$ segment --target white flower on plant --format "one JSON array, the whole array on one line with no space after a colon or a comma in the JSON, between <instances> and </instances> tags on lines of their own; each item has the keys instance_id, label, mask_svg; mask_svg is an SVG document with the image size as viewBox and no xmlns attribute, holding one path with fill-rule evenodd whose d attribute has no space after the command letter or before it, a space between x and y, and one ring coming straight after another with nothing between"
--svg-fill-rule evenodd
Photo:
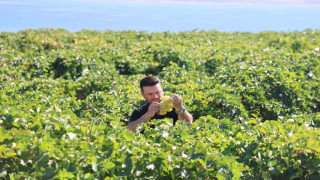
<instances>
[{"instance_id":1,"label":"white flower on plant","mask_svg":"<svg viewBox=\"0 0 320 180\"><path fill-rule=\"evenodd\" d=\"M83 75L85 75L89 74L89 69L87 68L85 68L82 72Z\"/></svg>"},{"instance_id":2,"label":"white flower on plant","mask_svg":"<svg viewBox=\"0 0 320 180\"><path fill-rule=\"evenodd\" d=\"M143 172L144 171L136 171L136 176L140 176Z\"/></svg>"},{"instance_id":3,"label":"white flower on plant","mask_svg":"<svg viewBox=\"0 0 320 180\"><path fill-rule=\"evenodd\" d=\"M225 172L226 170L226 168L225 170L222 166L218 171L219 172Z\"/></svg>"},{"instance_id":4,"label":"white flower on plant","mask_svg":"<svg viewBox=\"0 0 320 180\"><path fill-rule=\"evenodd\" d=\"M263 49L263 52L269 52L271 50L268 46L267 48Z\"/></svg>"},{"instance_id":5,"label":"white flower on plant","mask_svg":"<svg viewBox=\"0 0 320 180\"><path fill-rule=\"evenodd\" d=\"M70 132L66 135L68 135L71 140L72 140L76 138L76 135L74 133Z\"/></svg>"},{"instance_id":6,"label":"white flower on plant","mask_svg":"<svg viewBox=\"0 0 320 180\"><path fill-rule=\"evenodd\" d=\"M154 165L152 164L151 164L147 166L147 169L153 170L154 169Z\"/></svg>"},{"instance_id":7,"label":"white flower on plant","mask_svg":"<svg viewBox=\"0 0 320 180\"><path fill-rule=\"evenodd\" d=\"M124 145L120 148L120 151L123 151L125 148L126 150L126 147L128 146Z\"/></svg>"},{"instance_id":8,"label":"white flower on plant","mask_svg":"<svg viewBox=\"0 0 320 180\"><path fill-rule=\"evenodd\" d=\"M288 119L289 122L294 122L294 119Z\"/></svg>"},{"instance_id":9,"label":"white flower on plant","mask_svg":"<svg viewBox=\"0 0 320 180\"><path fill-rule=\"evenodd\" d=\"M6 170L0 173L0 177L5 177L7 175L7 171Z\"/></svg>"},{"instance_id":10,"label":"white flower on plant","mask_svg":"<svg viewBox=\"0 0 320 180\"><path fill-rule=\"evenodd\" d=\"M48 163L49 167L50 166L53 164L53 160L49 160Z\"/></svg>"},{"instance_id":11,"label":"white flower on plant","mask_svg":"<svg viewBox=\"0 0 320 180\"><path fill-rule=\"evenodd\" d=\"M187 173L185 169L181 172L182 177L186 177Z\"/></svg>"},{"instance_id":12,"label":"white flower on plant","mask_svg":"<svg viewBox=\"0 0 320 180\"><path fill-rule=\"evenodd\" d=\"M301 164L301 160L297 160L298 163Z\"/></svg>"},{"instance_id":13,"label":"white flower on plant","mask_svg":"<svg viewBox=\"0 0 320 180\"><path fill-rule=\"evenodd\" d=\"M21 158L20 163L21 165L26 166L26 164Z\"/></svg>"},{"instance_id":14,"label":"white flower on plant","mask_svg":"<svg viewBox=\"0 0 320 180\"><path fill-rule=\"evenodd\" d=\"M188 155L183 152L182 153L182 157L184 158L188 158Z\"/></svg>"},{"instance_id":15,"label":"white flower on plant","mask_svg":"<svg viewBox=\"0 0 320 180\"><path fill-rule=\"evenodd\" d=\"M169 133L167 132L163 132L162 136L165 138L169 136Z\"/></svg>"},{"instance_id":16,"label":"white flower on plant","mask_svg":"<svg viewBox=\"0 0 320 180\"><path fill-rule=\"evenodd\" d=\"M91 166L92 166L92 170L95 172L97 172L98 168L97 170L98 167L96 163L92 163Z\"/></svg>"}]
</instances>

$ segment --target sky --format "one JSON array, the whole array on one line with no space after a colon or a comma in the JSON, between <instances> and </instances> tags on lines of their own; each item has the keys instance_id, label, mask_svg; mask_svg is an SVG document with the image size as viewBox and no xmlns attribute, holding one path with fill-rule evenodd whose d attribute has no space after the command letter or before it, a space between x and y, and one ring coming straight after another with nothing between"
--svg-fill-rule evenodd
<instances>
[{"instance_id":1,"label":"sky","mask_svg":"<svg viewBox=\"0 0 320 180\"><path fill-rule=\"evenodd\" d=\"M296 5L301 4L299 5L308 4L320 4L320 0L84 0L87 1L107 1L120 2L118 1L127 2L150 2L169 3L174 3L193 4L289 4Z\"/></svg>"},{"instance_id":2,"label":"sky","mask_svg":"<svg viewBox=\"0 0 320 180\"><path fill-rule=\"evenodd\" d=\"M175 32L193 30L214 30L231 32L235 31L246 32L275 31L291 31L307 29L320 29L320 0L0 0L0 31L16 32L27 29L52 28L63 28L69 31L79 31L83 29L98 30L112 30L116 31L133 30L156 32L168 31Z\"/></svg>"}]
</instances>

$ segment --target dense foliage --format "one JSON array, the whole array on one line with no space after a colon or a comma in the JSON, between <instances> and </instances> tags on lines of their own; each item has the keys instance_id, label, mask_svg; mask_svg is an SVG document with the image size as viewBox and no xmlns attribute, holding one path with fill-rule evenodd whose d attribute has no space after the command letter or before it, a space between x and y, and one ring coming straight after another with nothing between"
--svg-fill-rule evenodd
<instances>
[{"instance_id":1,"label":"dense foliage","mask_svg":"<svg viewBox=\"0 0 320 180\"><path fill-rule=\"evenodd\" d=\"M214 31L197 31L173 33L168 32L154 33L129 31L123 32L107 31L103 32L86 30L71 33L62 29L23 30L17 33L1 32L0 38L0 179L107 179L111 178L132 179L318 179L320 175L320 49L320 31L307 30L300 32L227 33ZM145 129L145 134L133 133L126 129L126 125L133 110L144 103L139 91L139 80L146 75L155 75L161 78L166 95L173 93L181 95L187 108L196 119L192 125L180 121L174 127L170 119L152 121L156 128L148 128L150 124L140 125L138 129Z\"/></svg>"}]
</instances>

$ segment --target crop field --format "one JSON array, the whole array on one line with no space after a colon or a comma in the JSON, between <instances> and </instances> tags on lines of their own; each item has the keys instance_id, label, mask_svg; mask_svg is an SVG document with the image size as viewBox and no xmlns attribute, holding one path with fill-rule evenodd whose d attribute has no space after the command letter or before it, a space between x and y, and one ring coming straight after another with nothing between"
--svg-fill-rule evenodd
<instances>
[{"instance_id":1,"label":"crop field","mask_svg":"<svg viewBox=\"0 0 320 180\"><path fill-rule=\"evenodd\" d=\"M173 33L167 31L159 33L132 31L96 31L84 30L77 32L69 32L63 29L40 29L36 30L26 30L15 33L0 32L0 179L220 179L320 179L320 31L307 29L303 31L289 32L230 33L214 31L193 31ZM165 95L178 94L183 98L184 105L194 117L194 122L190 124L180 121L173 127L171 119L157 120L139 126L138 130L145 129L144 134L127 131L127 124L134 109L144 104L144 99L140 93L139 81L146 75L155 75L161 79ZM152 123L156 128L149 128Z\"/></svg>"}]
</instances>

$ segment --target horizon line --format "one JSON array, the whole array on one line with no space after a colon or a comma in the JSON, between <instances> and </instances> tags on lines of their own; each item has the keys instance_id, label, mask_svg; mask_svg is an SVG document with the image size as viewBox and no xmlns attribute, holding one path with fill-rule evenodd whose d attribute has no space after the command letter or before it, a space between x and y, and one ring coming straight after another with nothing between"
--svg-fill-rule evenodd
<instances>
[{"instance_id":1,"label":"horizon line","mask_svg":"<svg viewBox=\"0 0 320 180\"><path fill-rule=\"evenodd\" d=\"M91 1L110 2L121 2L140 3L163 3L182 4L195 4L214 5L320 5L320 0L319 2L303 0L281 0L263 1L248 0L240 1L242 2L232 0L228 0L225 2L214 2L202 0L198 1L194 0L180 0L182 1L176 0L81 0L84 1Z\"/></svg>"}]
</instances>

